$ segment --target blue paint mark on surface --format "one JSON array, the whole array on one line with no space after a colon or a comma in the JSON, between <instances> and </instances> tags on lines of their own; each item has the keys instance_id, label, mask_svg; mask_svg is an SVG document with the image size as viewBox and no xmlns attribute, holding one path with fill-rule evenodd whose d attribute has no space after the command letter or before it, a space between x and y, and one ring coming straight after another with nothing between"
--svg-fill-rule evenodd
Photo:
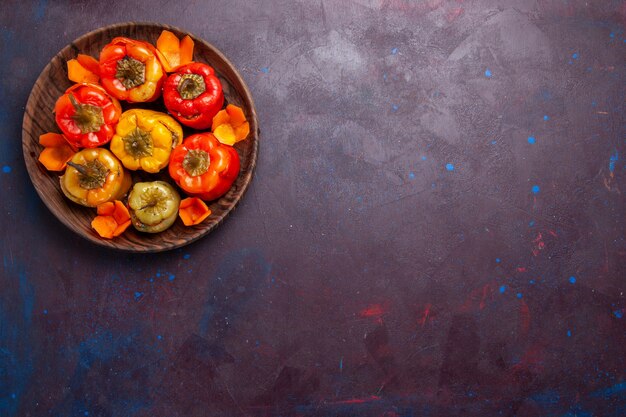
<instances>
[{"instance_id":1,"label":"blue paint mark on surface","mask_svg":"<svg viewBox=\"0 0 626 417\"><path fill-rule=\"evenodd\" d=\"M591 107L596 107L597 106L597 102L595 101L596 100L592 101L591 105L593 106Z\"/></svg>"},{"instance_id":2,"label":"blue paint mark on surface","mask_svg":"<svg viewBox=\"0 0 626 417\"><path fill-rule=\"evenodd\" d=\"M393 105L392 106L392 111L395 112L399 109L399 106L395 104Z\"/></svg>"},{"instance_id":3,"label":"blue paint mark on surface","mask_svg":"<svg viewBox=\"0 0 626 417\"><path fill-rule=\"evenodd\" d=\"M567 332L567 336L570 337L572 336L571 330L568 329Z\"/></svg>"},{"instance_id":4,"label":"blue paint mark on surface","mask_svg":"<svg viewBox=\"0 0 626 417\"><path fill-rule=\"evenodd\" d=\"M499 289L500 293L504 293L506 290L506 285L501 285Z\"/></svg>"},{"instance_id":5,"label":"blue paint mark on surface","mask_svg":"<svg viewBox=\"0 0 626 417\"><path fill-rule=\"evenodd\" d=\"M157 278L161 277L161 273L159 272L158 272L155 274Z\"/></svg>"},{"instance_id":6,"label":"blue paint mark on surface","mask_svg":"<svg viewBox=\"0 0 626 417\"><path fill-rule=\"evenodd\" d=\"M593 397L609 397L623 392L626 391L626 381L615 384L615 385L596 391L590 395Z\"/></svg>"},{"instance_id":7,"label":"blue paint mark on surface","mask_svg":"<svg viewBox=\"0 0 626 417\"><path fill-rule=\"evenodd\" d=\"M162 340L163 336L162 338L162 335L157 335L157 339L160 340Z\"/></svg>"},{"instance_id":8,"label":"blue paint mark on surface","mask_svg":"<svg viewBox=\"0 0 626 417\"><path fill-rule=\"evenodd\" d=\"M536 284L535 283L535 281L531 279L530 281L529 279L529 283L532 285Z\"/></svg>"},{"instance_id":9,"label":"blue paint mark on surface","mask_svg":"<svg viewBox=\"0 0 626 417\"><path fill-rule=\"evenodd\" d=\"M537 194L540 192L540 187L537 185L533 185L531 189L532 193Z\"/></svg>"},{"instance_id":10,"label":"blue paint mark on surface","mask_svg":"<svg viewBox=\"0 0 626 417\"><path fill-rule=\"evenodd\" d=\"M358 203L362 203L363 202L363 198L361 196L357 196L356 199L356 200Z\"/></svg>"},{"instance_id":11,"label":"blue paint mark on surface","mask_svg":"<svg viewBox=\"0 0 626 417\"><path fill-rule=\"evenodd\" d=\"M551 390L541 392L537 393L530 397L536 402L543 405L558 404L559 400L560 400L560 396L557 391Z\"/></svg>"},{"instance_id":12,"label":"blue paint mark on surface","mask_svg":"<svg viewBox=\"0 0 626 417\"><path fill-rule=\"evenodd\" d=\"M536 142L536 140L534 136L529 136L527 140L529 144L535 144Z\"/></svg>"},{"instance_id":13,"label":"blue paint mark on surface","mask_svg":"<svg viewBox=\"0 0 626 417\"><path fill-rule=\"evenodd\" d=\"M40 21L44 18L47 6L47 0L39 0L39 1L36 7L34 17L36 21Z\"/></svg>"},{"instance_id":14,"label":"blue paint mark on surface","mask_svg":"<svg viewBox=\"0 0 626 417\"><path fill-rule=\"evenodd\" d=\"M173 281L176 277L175 274L171 274L171 272L168 277L169 281Z\"/></svg>"},{"instance_id":15,"label":"blue paint mark on surface","mask_svg":"<svg viewBox=\"0 0 626 417\"><path fill-rule=\"evenodd\" d=\"M383 80L386 81L387 79L387 74L385 73L383 73Z\"/></svg>"},{"instance_id":16,"label":"blue paint mark on surface","mask_svg":"<svg viewBox=\"0 0 626 417\"><path fill-rule=\"evenodd\" d=\"M613 32L611 32L609 36L611 37L609 38L614 38L615 37L615 33Z\"/></svg>"},{"instance_id":17,"label":"blue paint mark on surface","mask_svg":"<svg viewBox=\"0 0 626 417\"><path fill-rule=\"evenodd\" d=\"M9 173L13 170L12 169L10 166L6 165L5 164L2 168L3 173Z\"/></svg>"},{"instance_id":18,"label":"blue paint mark on surface","mask_svg":"<svg viewBox=\"0 0 626 417\"><path fill-rule=\"evenodd\" d=\"M485 77L490 78L492 77L492 71L491 73L490 69L486 69L484 73Z\"/></svg>"},{"instance_id":19,"label":"blue paint mark on surface","mask_svg":"<svg viewBox=\"0 0 626 417\"><path fill-rule=\"evenodd\" d=\"M44 315L47 315L48 314L48 310L46 309L44 309L43 312Z\"/></svg>"},{"instance_id":20,"label":"blue paint mark on surface","mask_svg":"<svg viewBox=\"0 0 626 417\"><path fill-rule=\"evenodd\" d=\"M263 67L262 69L261 67L261 72L262 72L266 74L270 72L270 71L269 67Z\"/></svg>"},{"instance_id":21,"label":"blue paint mark on surface","mask_svg":"<svg viewBox=\"0 0 626 417\"><path fill-rule=\"evenodd\" d=\"M238 313L244 306L254 292L254 288L270 280L272 267L260 250L253 248L242 248L228 254L220 263L215 274L211 292L204 304L202 314L198 324L200 335L205 335L214 328L214 316L217 311L227 317L236 317ZM232 282L247 286L251 291L243 292L237 295L237 303L226 288ZM218 298L221 292L222 297L229 296L232 304L226 310L222 306L222 300ZM241 266L246 265L245 271ZM246 284L247 279L252 280Z\"/></svg>"},{"instance_id":22,"label":"blue paint mark on surface","mask_svg":"<svg viewBox=\"0 0 626 417\"><path fill-rule=\"evenodd\" d=\"M613 311L614 316L619 319L621 319L623 316L623 312L620 310L617 310Z\"/></svg>"},{"instance_id":23,"label":"blue paint mark on surface","mask_svg":"<svg viewBox=\"0 0 626 417\"><path fill-rule=\"evenodd\" d=\"M16 264L4 256L4 268L0 270L0 275L8 277L16 281L19 298L14 293L15 302L12 309L8 310L4 304L0 303L0 361L0 415L9 417L18 416L19 399L28 387L33 370L34 359L32 350L31 331L33 308L35 301L35 294L33 286L29 283L26 271L21 264Z\"/></svg>"},{"instance_id":24,"label":"blue paint mark on surface","mask_svg":"<svg viewBox=\"0 0 626 417\"><path fill-rule=\"evenodd\" d=\"M18 275L19 281L19 292L21 297L23 301L23 315L26 322L31 323L34 306L34 293L32 286L28 282L25 271L20 271Z\"/></svg>"},{"instance_id":25,"label":"blue paint mark on surface","mask_svg":"<svg viewBox=\"0 0 626 417\"><path fill-rule=\"evenodd\" d=\"M550 91L548 90L542 90L541 94L543 99L546 101L548 101L552 99L552 95Z\"/></svg>"},{"instance_id":26,"label":"blue paint mark on surface","mask_svg":"<svg viewBox=\"0 0 626 417\"><path fill-rule=\"evenodd\" d=\"M544 121L548 121L550 119L548 115L544 115L543 118Z\"/></svg>"},{"instance_id":27,"label":"blue paint mark on surface","mask_svg":"<svg viewBox=\"0 0 626 417\"><path fill-rule=\"evenodd\" d=\"M67 382L69 388L67 393L57 401L53 409L48 411L50 415L76 416L81 415L90 407L89 393L86 397L86 401L75 397L73 393L79 390L89 386L90 377L94 369L93 364L101 363L106 370L111 362L126 355L130 346L137 346L138 333L118 334L114 335L110 330L99 328L94 331L92 336L86 338L73 349L78 357L74 372ZM111 396L107 404L109 415L137 415L139 410L150 405L149 399L148 388L145 384L134 385L130 387L121 383L132 378L133 372L146 366L146 362L134 364L134 369L124 369L124 373L111 375Z\"/></svg>"},{"instance_id":28,"label":"blue paint mark on surface","mask_svg":"<svg viewBox=\"0 0 626 417\"><path fill-rule=\"evenodd\" d=\"M143 295L143 293L141 292L135 292L134 295L135 300L139 300Z\"/></svg>"},{"instance_id":29,"label":"blue paint mark on surface","mask_svg":"<svg viewBox=\"0 0 626 417\"><path fill-rule=\"evenodd\" d=\"M394 48L391 50L391 54L394 55L398 53L398 48Z\"/></svg>"},{"instance_id":30,"label":"blue paint mark on surface","mask_svg":"<svg viewBox=\"0 0 626 417\"><path fill-rule=\"evenodd\" d=\"M609 165L609 170L610 172L614 172L616 163L619 159L618 151L616 149L614 153L610 156Z\"/></svg>"},{"instance_id":31,"label":"blue paint mark on surface","mask_svg":"<svg viewBox=\"0 0 626 417\"><path fill-rule=\"evenodd\" d=\"M410 172L408 176L410 180L411 179L414 179L415 177L415 176L414 172Z\"/></svg>"},{"instance_id":32,"label":"blue paint mark on surface","mask_svg":"<svg viewBox=\"0 0 626 417\"><path fill-rule=\"evenodd\" d=\"M88 410L87 412L86 410L84 413L85 416L88 416L89 414Z\"/></svg>"},{"instance_id":33,"label":"blue paint mark on surface","mask_svg":"<svg viewBox=\"0 0 626 417\"><path fill-rule=\"evenodd\" d=\"M516 296L519 300L520 299L523 297L523 294L521 293L517 293Z\"/></svg>"},{"instance_id":34,"label":"blue paint mark on surface","mask_svg":"<svg viewBox=\"0 0 626 417\"><path fill-rule=\"evenodd\" d=\"M496 263L500 263L501 261L501 259L500 258L496 258L495 262L496 260Z\"/></svg>"},{"instance_id":35,"label":"blue paint mark on surface","mask_svg":"<svg viewBox=\"0 0 626 417\"><path fill-rule=\"evenodd\" d=\"M533 220L529 222L529 227L533 227L535 225L535 221Z\"/></svg>"},{"instance_id":36,"label":"blue paint mark on surface","mask_svg":"<svg viewBox=\"0 0 626 417\"><path fill-rule=\"evenodd\" d=\"M496 140L492 140L491 143L493 145L494 145L498 142Z\"/></svg>"},{"instance_id":37,"label":"blue paint mark on surface","mask_svg":"<svg viewBox=\"0 0 626 417\"><path fill-rule=\"evenodd\" d=\"M423 156L421 157L422 161L426 161L427 159L427 157L425 156Z\"/></svg>"},{"instance_id":38,"label":"blue paint mark on surface","mask_svg":"<svg viewBox=\"0 0 626 417\"><path fill-rule=\"evenodd\" d=\"M576 52L577 53L573 53L572 56L573 59L577 59L579 58L579 54Z\"/></svg>"},{"instance_id":39,"label":"blue paint mark on surface","mask_svg":"<svg viewBox=\"0 0 626 417\"><path fill-rule=\"evenodd\" d=\"M446 170L450 171L454 171L455 168L453 164L451 163L447 163L446 166Z\"/></svg>"},{"instance_id":40,"label":"blue paint mark on surface","mask_svg":"<svg viewBox=\"0 0 626 417\"><path fill-rule=\"evenodd\" d=\"M593 417L595 416L591 413L581 408L582 407L578 404L577 404L570 408L570 409L567 413L560 416L561 417Z\"/></svg>"},{"instance_id":41,"label":"blue paint mark on surface","mask_svg":"<svg viewBox=\"0 0 626 417\"><path fill-rule=\"evenodd\" d=\"M576 278L574 276L570 276L569 278L569 282L572 284L575 284L576 282Z\"/></svg>"},{"instance_id":42,"label":"blue paint mark on surface","mask_svg":"<svg viewBox=\"0 0 626 417\"><path fill-rule=\"evenodd\" d=\"M342 356L339 363L339 368L341 372L343 369L343 358Z\"/></svg>"}]
</instances>

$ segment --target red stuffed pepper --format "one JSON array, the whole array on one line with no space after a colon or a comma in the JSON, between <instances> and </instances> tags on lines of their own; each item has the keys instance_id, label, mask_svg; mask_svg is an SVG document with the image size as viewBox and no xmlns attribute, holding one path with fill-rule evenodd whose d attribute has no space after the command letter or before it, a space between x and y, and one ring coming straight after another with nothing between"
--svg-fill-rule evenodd
<instances>
[{"instance_id":1,"label":"red stuffed pepper","mask_svg":"<svg viewBox=\"0 0 626 417\"><path fill-rule=\"evenodd\" d=\"M213 118L222 107L224 102L224 97L221 84L212 67L203 63L194 62L181 67L168 77L163 88L163 95L164 103L169 112L182 124L197 129L205 129L211 126Z\"/></svg>"},{"instance_id":2,"label":"red stuffed pepper","mask_svg":"<svg viewBox=\"0 0 626 417\"><path fill-rule=\"evenodd\" d=\"M161 92L161 88L166 76L160 61L157 56L155 48L146 42L121 37L117 37L104 47L100 54L99 66L100 72L100 81L102 85L111 95L120 100L125 100L129 102L148 102L156 100Z\"/></svg>"},{"instance_id":3,"label":"red stuffed pepper","mask_svg":"<svg viewBox=\"0 0 626 417\"><path fill-rule=\"evenodd\" d=\"M228 192L238 175L240 168L240 161L236 150L231 146L222 144L210 133L199 133L188 137L172 151L169 164L169 173L172 179L187 193L203 200L210 201L218 198Z\"/></svg>"},{"instance_id":4,"label":"red stuffed pepper","mask_svg":"<svg viewBox=\"0 0 626 417\"><path fill-rule=\"evenodd\" d=\"M78 148L93 148L108 143L112 138L115 132L115 127L121 115L121 107L119 102L108 94L102 87L92 84L75 84L66 91L57 101L54 109L56 122L70 144Z\"/></svg>"}]
</instances>

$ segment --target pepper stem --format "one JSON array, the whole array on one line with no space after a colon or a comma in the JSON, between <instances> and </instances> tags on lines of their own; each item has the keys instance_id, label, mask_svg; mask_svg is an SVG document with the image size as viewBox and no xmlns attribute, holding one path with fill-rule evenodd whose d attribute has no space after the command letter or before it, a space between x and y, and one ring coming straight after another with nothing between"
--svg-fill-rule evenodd
<instances>
[{"instance_id":1,"label":"pepper stem","mask_svg":"<svg viewBox=\"0 0 626 417\"><path fill-rule=\"evenodd\" d=\"M145 83L145 64L140 61L129 56L125 56L125 57L117 61L115 77L119 80L126 89L131 89Z\"/></svg>"},{"instance_id":2,"label":"pepper stem","mask_svg":"<svg viewBox=\"0 0 626 417\"><path fill-rule=\"evenodd\" d=\"M148 156L152 156L154 146L151 134L137 127L123 138L124 148L127 154L131 155L135 159L140 159Z\"/></svg>"},{"instance_id":3,"label":"pepper stem","mask_svg":"<svg viewBox=\"0 0 626 417\"><path fill-rule=\"evenodd\" d=\"M210 159L208 154L206 151L199 149L193 149L188 151L183 160L182 165L185 170L189 175L193 177L197 176L202 175L207 172L210 164Z\"/></svg>"},{"instance_id":4,"label":"pepper stem","mask_svg":"<svg viewBox=\"0 0 626 417\"><path fill-rule=\"evenodd\" d=\"M76 112L70 117L73 119L77 126L83 134L90 133L94 133L99 131L104 122L103 112L101 107L88 104L79 103L73 95L69 93L69 99Z\"/></svg>"},{"instance_id":5,"label":"pepper stem","mask_svg":"<svg viewBox=\"0 0 626 417\"><path fill-rule=\"evenodd\" d=\"M89 190L103 187L109 171L99 160L93 160L83 164L78 164L71 161L67 162L67 164L79 172L79 185L83 188Z\"/></svg>"},{"instance_id":6,"label":"pepper stem","mask_svg":"<svg viewBox=\"0 0 626 417\"><path fill-rule=\"evenodd\" d=\"M177 89L180 95L184 99L195 99L206 91L206 85L202 76L198 74L182 74L178 84Z\"/></svg>"}]
</instances>

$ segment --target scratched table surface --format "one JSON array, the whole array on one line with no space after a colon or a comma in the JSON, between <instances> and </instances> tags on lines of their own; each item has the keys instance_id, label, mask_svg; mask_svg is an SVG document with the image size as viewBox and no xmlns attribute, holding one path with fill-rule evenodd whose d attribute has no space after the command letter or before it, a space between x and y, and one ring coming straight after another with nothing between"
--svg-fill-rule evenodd
<instances>
[{"instance_id":1,"label":"scratched table surface","mask_svg":"<svg viewBox=\"0 0 626 417\"><path fill-rule=\"evenodd\" d=\"M622 1L420 0L152 2L122 1L10 1L0 4L0 119L1 215L0 226L0 416L9 416L512 416L626 416L625 179L626 4ZM56 52L82 34L102 26L131 20L160 22L177 26L215 44L237 66L254 95L261 127L260 153L254 180L238 208L215 232L189 246L165 253L137 255L115 252L89 243L66 228L46 209L30 182L22 156L21 125L26 100L39 73Z\"/></svg>"}]
</instances>

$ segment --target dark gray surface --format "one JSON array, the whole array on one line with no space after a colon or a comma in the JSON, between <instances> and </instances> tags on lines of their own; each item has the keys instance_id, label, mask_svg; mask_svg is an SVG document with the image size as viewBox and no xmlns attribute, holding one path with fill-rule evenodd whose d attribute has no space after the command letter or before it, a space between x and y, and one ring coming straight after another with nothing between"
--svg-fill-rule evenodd
<instances>
[{"instance_id":1,"label":"dark gray surface","mask_svg":"<svg viewBox=\"0 0 626 417\"><path fill-rule=\"evenodd\" d=\"M2 189L0 335L0 415L63 416L349 415L404 416L617 416L626 414L624 298L624 73L626 4L622 1L566 1L361 0L294 2L68 2L5 2L1 3L0 182ZM51 217L27 178L21 152L21 119L30 88L47 61L71 40L100 26L130 20L170 23L214 43L239 69L254 95L261 128L261 147L255 179L238 209L214 234L182 250L154 255L131 256L105 250L84 242Z\"/></svg>"}]
</instances>

